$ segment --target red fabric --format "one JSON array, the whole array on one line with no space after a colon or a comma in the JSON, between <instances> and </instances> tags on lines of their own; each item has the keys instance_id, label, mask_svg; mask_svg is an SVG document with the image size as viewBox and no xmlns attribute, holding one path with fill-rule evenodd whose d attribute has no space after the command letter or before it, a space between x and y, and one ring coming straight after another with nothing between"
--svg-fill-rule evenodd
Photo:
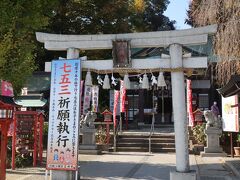
<instances>
[{"instance_id":1,"label":"red fabric","mask_svg":"<svg viewBox=\"0 0 240 180\"><path fill-rule=\"evenodd\" d=\"M11 83L6 81L2 81L1 84L1 95L6 96L8 96L13 97L14 93L13 95L13 88Z\"/></svg>"},{"instance_id":2,"label":"red fabric","mask_svg":"<svg viewBox=\"0 0 240 180\"><path fill-rule=\"evenodd\" d=\"M118 100L119 102L120 91L115 90L114 93L114 103L113 116L114 124L114 128L116 128L117 124L116 116L117 110Z\"/></svg>"},{"instance_id":3,"label":"red fabric","mask_svg":"<svg viewBox=\"0 0 240 180\"><path fill-rule=\"evenodd\" d=\"M191 80L187 80L187 110L189 123L187 124L190 126L194 126L194 118L192 108L192 93L191 84Z\"/></svg>"},{"instance_id":4,"label":"red fabric","mask_svg":"<svg viewBox=\"0 0 240 180\"><path fill-rule=\"evenodd\" d=\"M125 107L126 93L126 89L123 84L123 82L121 79L120 84L121 82L120 91L120 112L125 112Z\"/></svg>"}]
</instances>

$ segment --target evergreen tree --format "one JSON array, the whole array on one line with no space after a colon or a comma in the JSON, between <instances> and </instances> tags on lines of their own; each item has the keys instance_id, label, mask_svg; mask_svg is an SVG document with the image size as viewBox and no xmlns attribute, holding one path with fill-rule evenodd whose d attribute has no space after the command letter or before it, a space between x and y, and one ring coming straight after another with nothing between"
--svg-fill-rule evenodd
<instances>
[{"instance_id":1,"label":"evergreen tree","mask_svg":"<svg viewBox=\"0 0 240 180\"><path fill-rule=\"evenodd\" d=\"M48 25L48 21L52 14L52 8L55 3L53 0L34 0L30 1L24 0L1 0L0 7L0 70L0 79L7 80L12 82L14 89L15 93L20 91L27 78L36 68L34 60L35 56L36 45L35 40L35 31L40 30L44 27Z\"/></svg>"},{"instance_id":2,"label":"evergreen tree","mask_svg":"<svg viewBox=\"0 0 240 180\"><path fill-rule=\"evenodd\" d=\"M55 33L70 34L97 34L101 33L105 34L114 33L124 33L138 31L148 31L169 30L174 29L174 21L170 21L169 18L165 17L163 13L166 9L169 2L168 0L113 0L60 0L59 5L56 10L55 15L51 20L49 27L49 32Z\"/></svg>"},{"instance_id":3,"label":"evergreen tree","mask_svg":"<svg viewBox=\"0 0 240 180\"><path fill-rule=\"evenodd\" d=\"M169 2L168 0L59 0L59 3L54 12L54 17L50 21L47 32L51 33L64 34L112 34L121 33L140 32L166 30L173 30L175 21L170 21L168 17L164 16L163 13L166 9ZM56 59L59 57L65 57L67 52L50 52L45 50L41 50L38 57L39 64L44 67L42 59L49 60ZM107 58L111 58L111 50L102 50L100 51L94 51L80 52L81 56L85 55L92 59Z\"/></svg>"}]
</instances>

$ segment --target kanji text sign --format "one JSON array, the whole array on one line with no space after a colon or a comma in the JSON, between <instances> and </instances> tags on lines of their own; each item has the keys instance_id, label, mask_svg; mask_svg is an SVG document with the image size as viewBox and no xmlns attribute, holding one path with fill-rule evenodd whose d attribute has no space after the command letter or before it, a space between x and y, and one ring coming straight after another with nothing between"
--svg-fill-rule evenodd
<instances>
[{"instance_id":1,"label":"kanji text sign","mask_svg":"<svg viewBox=\"0 0 240 180\"><path fill-rule=\"evenodd\" d=\"M47 169L64 170L77 170L78 154L78 124L79 120L80 88L80 77L81 65L80 60L57 60L52 62L51 81L50 107L49 112L49 125L48 138L47 161Z\"/></svg>"}]
</instances>

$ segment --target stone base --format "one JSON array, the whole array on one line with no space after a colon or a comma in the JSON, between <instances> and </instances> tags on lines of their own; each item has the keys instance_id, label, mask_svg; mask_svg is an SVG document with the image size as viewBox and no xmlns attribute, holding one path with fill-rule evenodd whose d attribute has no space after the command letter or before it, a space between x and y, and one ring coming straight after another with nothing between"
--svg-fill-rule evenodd
<instances>
[{"instance_id":1,"label":"stone base","mask_svg":"<svg viewBox=\"0 0 240 180\"><path fill-rule=\"evenodd\" d=\"M90 149L88 150L86 149L82 150L84 149L81 150L80 148L79 153L80 154L86 154L95 155L99 155L103 153L99 150L95 149L95 150Z\"/></svg>"},{"instance_id":2,"label":"stone base","mask_svg":"<svg viewBox=\"0 0 240 180\"><path fill-rule=\"evenodd\" d=\"M80 150L96 150L97 148L97 146L95 145L85 145L81 144L79 147Z\"/></svg>"},{"instance_id":3,"label":"stone base","mask_svg":"<svg viewBox=\"0 0 240 180\"><path fill-rule=\"evenodd\" d=\"M144 122L138 122L138 126L144 126L145 125Z\"/></svg>"},{"instance_id":4,"label":"stone base","mask_svg":"<svg viewBox=\"0 0 240 180\"><path fill-rule=\"evenodd\" d=\"M196 171L192 171L185 173L173 171L171 171L170 174L170 180L197 180L197 176Z\"/></svg>"},{"instance_id":5,"label":"stone base","mask_svg":"<svg viewBox=\"0 0 240 180\"><path fill-rule=\"evenodd\" d=\"M70 179L68 180L73 180L72 175L72 174L76 172L74 171L63 171L57 170L54 170L50 171L50 179L53 180L65 180Z\"/></svg>"},{"instance_id":6,"label":"stone base","mask_svg":"<svg viewBox=\"0 0 240 180\"><path fill-rule=\"evenodd\" d=\"M101 154L101 150L97 149L97 146L95 145L80 145L79 148L79 153L82 154L93 154L98 155L96 154Z\"/></svg>"},{"instance_id":7,"label":"stone base","mask_svg":"<svg viewBox=\"0 0 240 180\"><path fill-rule=\"evenodd\" d=\"M204 152L207 153L222 153L223 151L224 150L220 147L204 147Z\"/></svg>"},{"instance_id":8,"label":"stone base","mask_svg":"<svg viewBox=\"0 0 240 180\"><path fill-rule=\"evenodd\" d=\"M91 144L89 145L94 145L96 143L95 138L95 134L96 130L94 129L90 129L88 128L84 129L84 128L82 129L81 130L82 135L83 133L82 138L82 144L86 145Z\"/></svg>"},{"instance_id":9,"label":"stone base","mask_svg":"<svg viewBox=\"0 0 240 180\"><path fill-rule=\"evenodd\" d=\"M227 157L227 154L223 152L219 153L210 153L202 152L200 153L201 157Z\"/></svg>"}]
</instances>

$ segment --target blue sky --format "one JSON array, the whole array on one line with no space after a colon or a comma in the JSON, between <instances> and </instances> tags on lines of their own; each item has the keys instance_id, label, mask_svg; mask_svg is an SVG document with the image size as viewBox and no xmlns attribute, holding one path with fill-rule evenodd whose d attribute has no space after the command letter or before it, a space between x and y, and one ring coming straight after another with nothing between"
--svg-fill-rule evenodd
<instances>
[{"instance_id":1,"label":"blue sky","mask_svg":"<svg viewBox=\"0 0 240 180\"><path fill-rule=\"evenodd\" d=\"M170 18L170 20L175 20L176 22L175 26L177 30L178 29L187 29L192 27L188 26L190 25L184 24L184 22L187 16L187 11L190 0L170 0L170 5L169 3L167 10L163 14Z\"/></svg>"}]
</instances>

